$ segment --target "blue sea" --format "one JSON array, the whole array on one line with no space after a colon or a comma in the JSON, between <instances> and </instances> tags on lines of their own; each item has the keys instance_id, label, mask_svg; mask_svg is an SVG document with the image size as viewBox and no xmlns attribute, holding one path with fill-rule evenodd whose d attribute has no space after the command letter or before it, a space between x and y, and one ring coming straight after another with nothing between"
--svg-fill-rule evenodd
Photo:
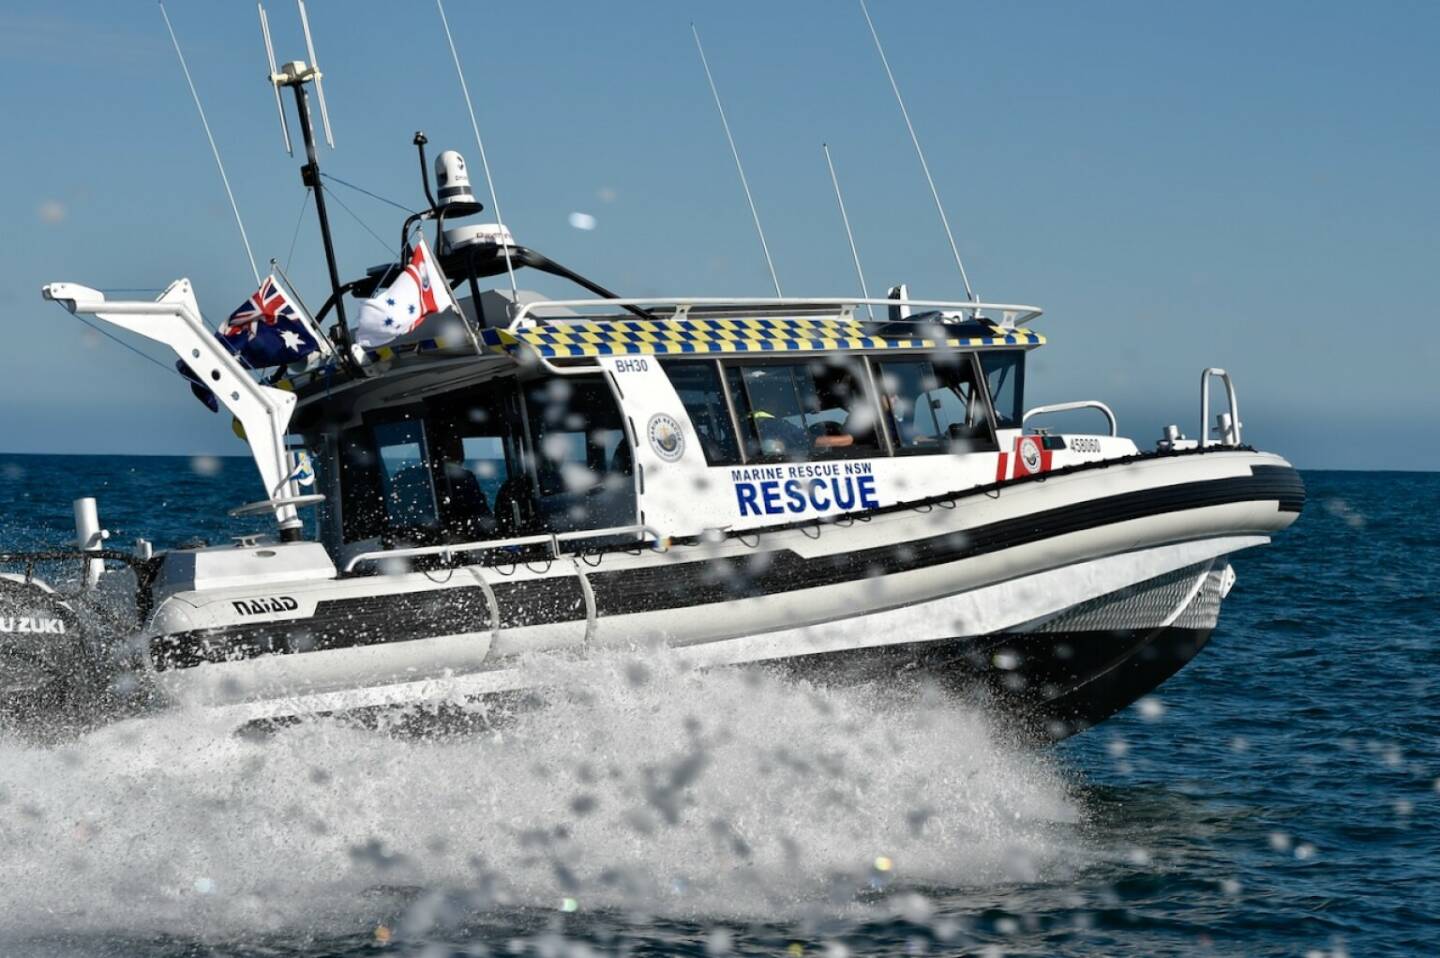
<instances>
[{"instance_id":1,"label":"blue sea","mask_svg":"<svg viewBox=\"0 0 1440 958\"><path fill-rule=\"evenodd\" d=\"M0 739L0 955L282 956L635 955L1440 955L1440 659L1434 624L1440 604L1440 474L1306 472L1310 500L1298 523L1272 545L1237 557L1238 578L1210 647L1155 695L1103 725L1051 749L1022 748L977 709L915 686L827 689L757 671L685 672L652 655L532 663L551 687L540 704L459 739L398 738L319 721L259 739L238 737L191 714L160 715L45 748ZM52 545L71 537L70 500L94 494L116 547L142 535L165 547L197 535L216 543L264 524L225 519L223 509L259 495L245 460L0 456L0 547Z\"/></svg>"}]
</instances>

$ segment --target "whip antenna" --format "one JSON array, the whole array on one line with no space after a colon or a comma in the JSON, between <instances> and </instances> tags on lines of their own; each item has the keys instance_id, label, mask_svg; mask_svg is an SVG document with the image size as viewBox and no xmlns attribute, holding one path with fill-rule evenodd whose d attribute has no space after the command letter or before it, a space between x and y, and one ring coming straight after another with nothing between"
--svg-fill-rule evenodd
<instances>
[{"instance_id":1,"label":"whip antenna","mask_svg":"<svg viewBox=\"0 0 1440 958\"><path fill-rule=\"evenodd\" d=\"M333 138L323 86L323 75L318 65L304 0L297 0L299 14L311 67L314 71L314 80L323 127L327 143L332 150L335 148Z\"/></svg>"},{"instance_id":2,"label":"whip antenna","mask_svg":"<svg viewBox=\"0 0 1440 958\"><path fill-rule=\"evenodd\" d=\"M511 311L518 307L518 291L510 248L510 240L504 229L504 219L499 206L497 193L468 88L445 12L442 0L436 0L437 5L459 80L487 181L494 211L501 228L498 238L504 256L512 293ZM474 306L479 310L479 303Z\"/></svg>"},{"instance_id":3,"label":"whip antenna","mask_svg":"<svg viewBox=\"0 0 1440 958\"><path fill-rule=\"evenodd\" d=\"M696 25L692 23L692 33L721 119L725 134L733 155L739 176L752 216L777 296L783 297L779 280L771 256L737 148L730 129L717 87L713 78Z\"/></svg>"},{"instance_id":4,"label":"whip antenna","mask_svg":"<svg viewBox=\"0 0 1440 958\"><path fill-rule=\"evenodd\" d=\"M310 61L289 61L277 67L266 14L262 3L256 3L271 72L267 78L276 94L287 152L291 147L288 125L278 91L282 86L293 90L299 127L305 151L306 162L300 169L302 183L313 195L331 289L331 296L327 303L333 305L337 321L333 333L342 347L338 352L341 361L357 376L365 375L354 353L344 305L345 286L341 283L326 201L326 194L318 161L318 152L307 84L315 84L327 141L333 146L321 84L321 73L314 61L314 47L303 0L297 0L299 12Z\"/></svg>"},{"instance_id":5,"label":"whip antenna","mask_svg":"<svg viewBox=\"0 0 1440 958\"><path fill-rule=\"evenodd\" d=\"M261 282L253 253L244 224L218 149L178 40L163 2L159 0L159 8L170 36L193 100L198 112L237 224L255 280L257 288Z\"/></svg>"},{"instance_id":6,"label":"whip antenna","mask_svg":"<svg viewBox=\"0 0 1440 958\"><path fill-rule=\"evenodd\" d=\"M262 3L257 2L257 8L268 60L269 72L287 154L293 157L293 150L288 128L288 124L283 106L278 79L278 70L268 23L268 18Z\"/></svg>"},{"instance_id":7,"label":"whip antenna","mask_svg":"<svg viewBox=\"0 0 1440 958\"><path fill-rule=\"evenodd\" d=\"M838 204L860 285L863 297L868 301L870 297L864 276L857 248L844 203L842 194L828 144L821 144L823 150L836 195ZM867 302L866 306L870 319L874 321L873 305Z\"/></svg>"},{"instance_id":8,"label":"whip antenna","mask_svg":"<svg viewBox=\"0 0 1440 958\"><path fill-rule=\"evenodd\" d=\"M964 285L968 299L972 302L977 301L961 258L947 217L925 157L877 32L864 0L859 0L860 6L868 25L899 106L913 144L922 167Z\"/></svg>"}]
</instances>

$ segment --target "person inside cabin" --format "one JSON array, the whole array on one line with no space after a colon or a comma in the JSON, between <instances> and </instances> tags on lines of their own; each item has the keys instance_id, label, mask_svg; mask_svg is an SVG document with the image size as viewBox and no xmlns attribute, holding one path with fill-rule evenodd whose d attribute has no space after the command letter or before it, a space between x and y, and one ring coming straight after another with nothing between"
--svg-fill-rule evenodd
<instances>
[{"instance_id":1,"label":"person inside cabin","mask_svg":"<svg viewBox=\"0 0 1440 958\"><path fill-rule=\"evenodd\" d=\"M750 414L763 453L768 456L802 459L806 457L811 441L805 429L784 417L776 415L764 409L755 409Z\"/></svg>"}]
</instances>

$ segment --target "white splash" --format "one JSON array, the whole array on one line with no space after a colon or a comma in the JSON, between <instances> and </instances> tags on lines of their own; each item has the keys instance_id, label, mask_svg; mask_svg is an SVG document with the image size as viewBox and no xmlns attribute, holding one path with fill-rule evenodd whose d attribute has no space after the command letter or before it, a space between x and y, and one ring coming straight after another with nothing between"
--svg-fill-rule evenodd
<instances>
[{"instance_id":1,"label":"white splash","mask_svg":"<svg viewBox=\"0 0 1440 958\"><path fill-rule=\"evenodd\" d=\"M218 936L294 932L344 934L376 926L378 889L427 889L410 908L409 932L419 934L446 918L436 901L460 895L466 909L521 906L586 911L603 908L713 918L845 912L870 890L911 885L970 886L1054 876L1072 859L1077 811L1048 756L1001 745L977 713L914 687L827 689L754 671L688 672L651 658L616 657L581 663L540 659L531 665L552 686L540 707L517 711L493 730L444 741L403 739L328 722L306 723L261 739L235 735L192 714L174 714L105 729L69 746L46 750L0 742L0 942L59 931Z\"/></svg>"}]
</instances>

